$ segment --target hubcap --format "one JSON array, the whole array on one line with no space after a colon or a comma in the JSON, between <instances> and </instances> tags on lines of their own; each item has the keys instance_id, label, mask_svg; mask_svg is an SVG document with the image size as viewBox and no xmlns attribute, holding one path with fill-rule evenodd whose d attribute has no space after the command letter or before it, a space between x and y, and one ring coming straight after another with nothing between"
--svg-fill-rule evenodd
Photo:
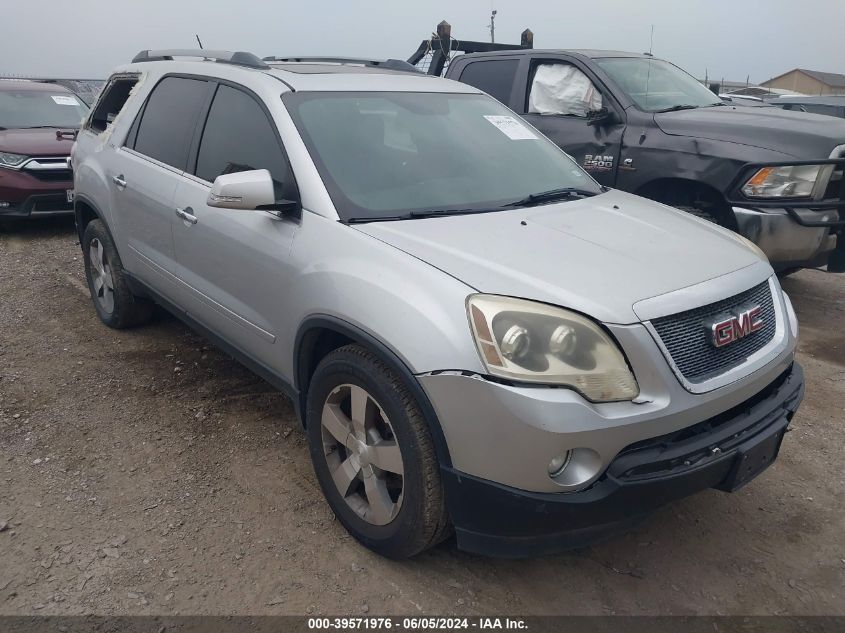
<instances>
[{"instance_id":1,"label":"hubcap","mask_svg":"<svg viewBox=\"0 0 845 633\"><path fill-rule=\"evenodd\" d=\"M89 255L94 296L104 311L110 314L114 308L114 286L111 268L104 250L102 243L96 238L91 240L89 247Z\"/></svg>"},{"instance_id":2,"label":"hubcap","mask_svg":"<svg viewBox=\"0 0 845 633\"><path fill-rule=\"evenodd\" d=\"M402 457L391 424L381 407L365 389L357 385L345 384L337 387L330 393L323 407L321 422L322 440L325 458L334 483L346 503L360 517L373 525L386 525L396 517L403 499L404 470Z\"/></svg>"}]
</instances>

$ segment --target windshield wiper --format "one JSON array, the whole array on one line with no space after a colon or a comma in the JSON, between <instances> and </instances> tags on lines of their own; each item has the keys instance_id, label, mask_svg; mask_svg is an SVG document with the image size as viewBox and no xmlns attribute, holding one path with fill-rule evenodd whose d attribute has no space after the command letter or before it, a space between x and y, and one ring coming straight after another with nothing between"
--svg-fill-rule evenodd
<instances>
[{"instance_id":1,"label":"windshield wiper","mask_svg":"<svg viewBox=\"0 0 845 633\"><path fill-rule=\"evenodd\" d=\"M560 200L584 197L590 197L596 195L600 192L570 187L565 187L531 194L519 200L503 205L506 207L515 207L528 206L539 203Z\"/></svg>"},{"instance_id":2,"label":"windshield wiper","mask_svg":"<svg viewBox=\"0 0 845 633\"><path fill-rule=\"evenodd\" d=\"M485 213L498 210L499 209L487 208L457 208L453 209L419 210L411 211L409 214L410 217L415 219L442 216L447 216L468 214L477 213Z\"/></svg>"},{"instance_id":3,"label":"windshield wiper","mask_svg":"<svg viewBox=\"0 0 845 633\"><path fill-rule=\"evenodd\" d=\"M391 216L357 217L349 218L346 222L350 224L407 220L470 214L479 213L487 213L502 210L501 206L496 208L462 208L426 210L428 209L415 210L403 215Z\"/></svg>"},{"instance_id":4,"label":"windshield wiper","mask_svg":"<svg viewBox=\"0 0 845 633\"><path fill-rule=\"evenodd\" d=\"M689 104L681 104L654 111L660 113L676 111L685 110L696 109L700 107L700 106Z\"/></svg>"}]
</instances>

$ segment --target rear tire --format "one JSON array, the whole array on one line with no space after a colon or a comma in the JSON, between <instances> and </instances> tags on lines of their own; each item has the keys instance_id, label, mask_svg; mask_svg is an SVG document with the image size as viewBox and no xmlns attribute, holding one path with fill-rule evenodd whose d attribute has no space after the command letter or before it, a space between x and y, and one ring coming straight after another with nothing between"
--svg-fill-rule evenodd
<instances>
[{"instance_id":1,"label":"rear tire","mask_svg":"<svg viewBox=\"0 0 845 633\"><path fill-rule=\"evenodd\" d=\"M88 223L84 231L82 243L86 276L90 293L97 313L103 323L114 329L123 329L138 326L147 322L152 316L153 302L133 294L112 238L102 221L98 219Z\"/></svg>"},{"instance_id":2,"label":"rear tire","mask_svg":"<svg viewBox=\"0 0 845 633\"><path fill-rule=\"evenodd\" d=\"M332 510L343 525L359 542L379 554L394 559L407 558L434 546L448 536L450 529L433 441L420 408L406 384L378 357L359 345L348 345L330 353L319 363L310 382L307 395L306 422L311 455L317 479Z\"/></svg>"}]
</instances>

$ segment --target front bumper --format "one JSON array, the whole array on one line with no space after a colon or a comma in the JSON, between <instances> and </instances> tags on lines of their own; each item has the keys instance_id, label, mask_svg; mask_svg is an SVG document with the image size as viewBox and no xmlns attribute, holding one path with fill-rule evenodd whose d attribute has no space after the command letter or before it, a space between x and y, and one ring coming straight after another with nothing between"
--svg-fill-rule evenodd
<instances>
[{"instance_id":1,"label":"front bumper","mask_svg":"<svg viewBox=\"0 0 845 633\"><path fill-rule=\"evenodd\" d=\"M67 200L67 191L74 189L73 179L53 179L50 174L42 174L41 179L24 170L0 169L0 218L22 218L39 216L73 214L73 204Z\"/></svg>"},{"instance_id":2,"label":"front bumper","mask_svg":"<svg viewBox=\"0 0 845 633\"><path fill-rule=\"evenodd\" d=\"M467 475L453 468L443 468L442 473L448 508L455 527L459 548L472 552L511 557L540 555L578 547L618 532L642 519L650 511L666 503L708 488L732 491L745 484L771 463L776 456L783 436L804 394L804 380L802 368L795 363L760 392L729 410L682 431L632 444L620 452L600 478L585 490L571 493L532 493Z\"/></svg>"},{"instance_id":3,"label":"front bumper","mask_svg":"<svg viewBox=\"0 0 845 633\"><path fill-rule=\"evenodd\" d=\"M733 211L737 222L739 233L758 245L767 256L774 268L778 271L801 267L820 267L826 265L831 255L837 249L837 239L843 242L840 247L845 246L845 239L838 235L840 219L840 212L832 209L824 210L803 209L790 211L786 209L776 208L768 208L764 210L734 206Z\"/></svg>"}]
</instances>

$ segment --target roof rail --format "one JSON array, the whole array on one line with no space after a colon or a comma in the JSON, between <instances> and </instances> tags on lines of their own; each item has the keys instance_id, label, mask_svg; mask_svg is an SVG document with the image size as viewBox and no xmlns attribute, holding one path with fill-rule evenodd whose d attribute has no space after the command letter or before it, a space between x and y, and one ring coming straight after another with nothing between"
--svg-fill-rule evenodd
<instances>
[{"instance_id":1,"label":"roof rail","mask_svg":"<svg viewBox=\"0 0 845 633\"><path fill-rule=\"evenodd\" d=\"M170 50L142 50L133 58L132 63L157 61L171 61L175 57L198 57L217 62L252 68L267 69L268 67L262 60L252 53L239 51L235 52L217 50L197 49L174 49Z\"/></svg>"},{"instance_id":2,"label":"roof rail","mask_svg":"<svg viewBox=\"0 0 845 633\"><path fill-rule=\"evenodd\" d=\"M420 73L418 69L404 60L394 59L375 60L362 58L332 57L278 57L272 56L263 58L263 62L289 63L343 64L382 68L391 70Z\"/></svg>"}]
</instances>

